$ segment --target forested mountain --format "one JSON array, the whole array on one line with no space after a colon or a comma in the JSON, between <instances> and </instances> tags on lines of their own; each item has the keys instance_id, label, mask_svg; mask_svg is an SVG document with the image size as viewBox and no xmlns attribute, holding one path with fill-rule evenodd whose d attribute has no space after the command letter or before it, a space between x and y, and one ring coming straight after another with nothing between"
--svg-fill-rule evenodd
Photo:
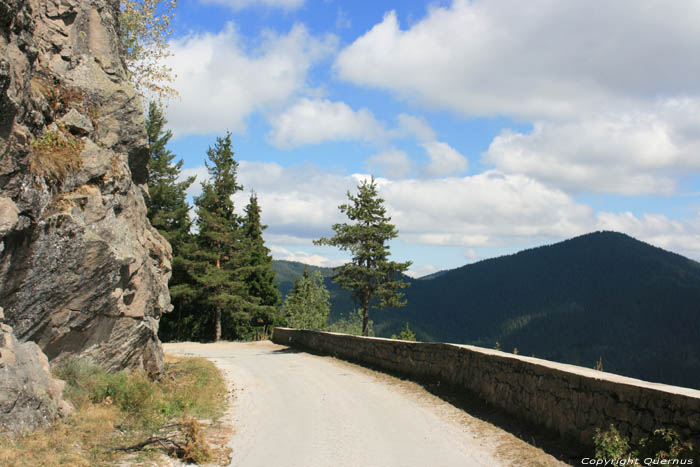
<instances>
[{"instance_id":1,"label":"forested mountain","mask_svg":"<svg viewBox=\"0 0 700 467\"><path fill-rule=\"evenodd\" d=\"M278 285L278 289L284 297L291 289L295 281L303 275L304 268L310 272L315 271L319 271L324 278L332 277L334 269L330 268L314 266L294 261L278 260L273 260L272 268L275 272Z\"/></svg>"},{"instance_id":2,"label":"forested mountain","mask_svg":"<svg viewBox=\"0 0 700 467\"><path fill-rule=\"evenodd\" d=\"M700 263L642 242L623 234L608 232L597 232L552 245L528 250L516 254L483 261L445 272L429 280L414 280L406 292L409 305L399 310L377 311L373 313L377 335L386 336L399 331L408 322L420 340L467 343L488 347L499 345L502 350L510 352L516 347L520 354L591 367L602 357L604 370L651 381L700 388ZM334 304L333 316L338 306L347 307L344 303Z\"/></svg>"}]
</instances>

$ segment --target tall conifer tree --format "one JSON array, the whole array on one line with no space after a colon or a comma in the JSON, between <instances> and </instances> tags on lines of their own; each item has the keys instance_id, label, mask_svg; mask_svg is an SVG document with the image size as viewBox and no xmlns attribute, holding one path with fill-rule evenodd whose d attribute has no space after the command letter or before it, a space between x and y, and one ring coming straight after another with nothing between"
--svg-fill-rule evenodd
<instances>
[{"instance_id":1,"label":"tall conifer tree","mask_svg":"<svg viewBox=\"0 0 700 467\"><path fill-rule=\"evenodd\" d=\"M250 296L241 269L248 262L246 243L241 227L241 219L234 211L232 196L244 188L237 182L237 171L238 165L231 147L231 135L229 132L224 138L218 137L214 148L210 147L207 153L209 161L205 163L211 180L202 183L202 194L195 198L198 232L195 247L191 253L188 267L190 274L202 291L201 305L211 312L215 329L214 335L216 342L222 338L222 315L226 314L227 322L234 323L249 322L249 313L255 306L256 300ZM235 338L240 337L234 329L227 329L227 336Z\"/></svg>"},{"instance_id":2,"label":"tall conifer tree","mask_svg":"<svg viewBox=\"0 0 700 467\"><path fill-rule=\"evenodd\" d=\"M172 132L164 129L167 122L161 105L155 102L150 102L146 126L148 145L150 158L148 184L150 199L147 214L151 223L170 243L173 248L173 254L177 255L181 243L189 239L191 223L188 212L189 206L186 201L186 191L194 181L196 177L189 177L182 181L178 181L184 161L173 162L176 156L166 147L172 136Z\"/></svg>"},{"instance_id":3,"label":"tall conifer tree","mask_svg":"<svg viewBox=\"0 0 700 467\"><path fill-rule=\"evenodd\" d=\"M275 273L272 267L272 259L269 249L265 246L262 231L268 227L261 223L261 211L256 194L252 193L248 204L245 209L245 215L243 223L243 232L248 248L248 261L242 271L245 277L249 295L258 301L252 317L254 326L262 326L264 335L268 333L270 326L274 324L276 309L280 302L280 295L275 283Z\"/></svg>"},{"instance_id":4,"label":"tall conifer tree","mask_svg":"<svg viewBox=\"0 0 700 467\"><path fill-rule=\"evenodd\" d=\"M364 181L359 185L357 195L347 194L350 203L339 206L340 211L344 213L353 223L334 224L335 236L314 241L314 244L336 246L342 250L351 252L352 260L338 269L333 279L340 287L353 291L353 297L361 307L363 322L363 335L367 337L369 330L369 307L383 308L388 307L400 307L406 303L400 290L411 284L401 280L400 275L407 270L411 262L399 262L389 261L390 249L386 242L398 236L398 232L390 222L391 218L386 215L386 210L383 205L384 200L379 197L375 181L373 177L370 182Z\"/></svg>"},{"instance_id":5,"label":"tall conifer tree","mask_svg":"<svg viewBox=\"0 0 700 467\"><path fill-rule=\"evenodd\" d=\"M150 102L147 116L146 127L149 155L149 172L148 185L150 198L147 214L151 223L171 245L173 254L172 271L169 287L175 311L165 315L161 319L159 335L166 340L186 338L186 322L191 321L188 305L196 293L184 268L183 252L187 243L193 241L190 231L192 223L189 214L189 206L186 200L186 191L196 178L189 177L179 182L183 160L173 162L176 156L166 147L173 134L165 128L167 122L161 105L155 102Z\"/></svg>"}]
</instances>

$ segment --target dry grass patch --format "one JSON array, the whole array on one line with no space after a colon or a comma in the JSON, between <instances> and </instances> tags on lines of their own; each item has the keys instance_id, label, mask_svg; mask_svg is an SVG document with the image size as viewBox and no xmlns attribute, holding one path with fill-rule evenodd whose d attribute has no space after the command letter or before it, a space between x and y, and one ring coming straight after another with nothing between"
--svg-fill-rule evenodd
<instances>
[{"instance_id":1,"label":"dry grass patch","mask_svg":"<svg viewBox=\"0 0 700 467\"><path fill-rule=\"evenodd\" d=\"M29 168L32 174L43 177L60 183L67 175L76 173L80 170L82 162L80 155L85 143L79 138L73 135L63 126L57 125L57 130L48 130L41 136L31 140L31 151L29 155Z\"/></svg>"},{"instance_id":2,"label":"dry grass patch","mask_svg":"<svg viewBox=\"0 0 700 467\"><path fill-rule=\"evenodd\" d=\"M222 428L218 422L228 404L228 393L225 381L213 363L204 359L168 358L162 380L154 383L143 371L127 371L109 373L85 360L75 360L55 369L55 375L67 381L65 394L77 409L74 414L50 427L13 439L0 435L0 465L35 466L69 465L74 466L92 466L113 465L121 459L128 457L129 461L157 465L164 454L195 463L215 462L228 465L228 455L224 441L218 440L216 444L208 442L209 433L219 433Z\"/></svg>"}]
</instances>

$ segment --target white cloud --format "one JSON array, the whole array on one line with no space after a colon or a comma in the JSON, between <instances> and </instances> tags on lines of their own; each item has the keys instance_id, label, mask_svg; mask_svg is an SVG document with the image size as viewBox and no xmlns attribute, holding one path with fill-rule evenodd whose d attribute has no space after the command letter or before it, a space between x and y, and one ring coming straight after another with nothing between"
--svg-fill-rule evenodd
<instances>
[{"instance_id":1,"label":"white cloud","mask_svg":"<svg viewBox=\"0 0 700 467\"><path fill-rule=\"evenodd\" d=\"M700 30L697 26L700 3L694 0L680 0L672 3L647 0L624 0L598 5L590 2L528 1L498 0L482 1L454 0L449 7L432 7L425 18L402 29L394 11L339 53L333 66L340 77L355 84L383 89L431 109L447 109L463 116L505 116L536 123L532 134L508 131L495 138L484 160L505 173L522 174L573 193L587 191L633 195L673 193L681 176L700 171L700 81L692 77L700 75ZM437 140L428 127L403 116L399 126L424 142Z\"/></svg>"},{"instance_id":2,"label":"white cloud","mask_svg":"<svg viewBox=\"0 0 700 467\"><path fill-rule=\"evenodd\" d=\"M536 0L525 2L509 0L474 1L453 0L451 7L430 9L427 16L407 29L401 30L395 11L388 13L381 22L342 51L334 65L340 77L354 83L390 90L409 100L416 100L432 107L451 109L465 115L482 115L513 114L531 118L576 116L587 109L598 109L651 98L700 94L700 82L693 77L700 75L700 30L697 26L700 4L694 0L667 2L624 0L599 5L589 2L570 3L553 0Z\"/></svg>"},{"instance_id":3,"label":"white cloud","mask_svg":"<svg viewBox=\"0 0 700 467\"><path fill-rule=\"evenodd\" d=\"M583 225L591 223L592 211L590 207L577 203L565 193L548 187L527 177L518 175L505 175L493 170L481 174L459 178L423 179L389 182L381 186L380 193L387 201L389 211L401 233L404 241L437 245L484 246L505 244L507 239L515 239L519 242L532 237L564 238L580 232Z\"/></svg>"},{"instance_id":4,"label":"white cloud","mask_svg":"<svg viewBox=\"0 0 700 467\"><path fill-rule=\"evenodd\" d=\"M434 265L430 264L420 265L411 267L406 273L409 277L418 278L431 274L438 271L438 270Z\"/></svg>"},{"instance_id":5,"label":"white cloud","mask_svg":"<svg viewBox=\"0 0 700 467\"><path fill-rule=\"evenodd\" d=\"M402 113L398 115L399 125L399 132L400 132L407 136L411 136L423 142L435 140L436 136L435 132L424 118Z\"/></svg>"},{"instance_id":6,"label":"white cloud","mask_svg":"<svg viewBox=\"0 0 700 467\"><path fill-rule=\"evenodd\" d=\"M393 149L391 150L375 154L369 157L366 161L366 166L374 173L390 178L402 178L409 174L413 169L414 165L406 152Z\"/></svg>"},{"instance_id":7,"label":"white cloud","mask_svg":"<svg viewBox=\"0 0 700 467\"><path fill-rule=\"evenodd\" d=\"M494 139L484 156L484 160L507 172L525 174L556 186L575 191L594 191L632 195L641 194L670 194L675 191L677 177L700 168L700 105L689 111L689 105L681 106L668 102L655 112L642 112L591 117L583 121L560 122L536 122L532 133L526 134L506 130Z\"/></svg>"},{"instance_id":8,"label":"white cloud","mask_svg":"<svg viewBox=\"0 0 700 467\"><path fill-rule=\"evenodd\" d=\"M674 251L693 258L700 259L700 212L693 218L682 220L673 220L662 214L645 214L637 216L630 212L617 213L601 212L598 216L598 229L603 230L611 230L623 232L654 245L669 250Z\"/></svg>"},{"instance_id":9,"label":"white cloud","mask_svg":"<svg viewBox=\"0 0 700 467\"><path fill-rule=\"evenodd\" d=\"M206 166L200 166L192 168L186 168L181 171L178 181L181 182L194 175L196 178L195 180L186 191L187 196L193 197L201 194L201 183L209 178L209 175Z\"/></svg>"},{"instance_id":10,"label":"white cloud","mask_svg":"<svg viewBox=\"0 0 700 467\"><path fill-rule=\"evenodd\" d=\"M422 144L429 156L430 162L424 169L425 173L430 176L436 177L443 176L466 171L468 163L466 158L451 147L447 143L436 141L429 141Z\"/></svg>"},{"instance_id":11,"label":"white cloud","mask_svg":"<svg viewBox=\"0 0 700 467\"><path fill-rule=\"evenodd\" d=\"M291 251L282 247L271 245L270 248L273 258L279 260L294 261L310 265L322 267L336 267L345 263L347 261L330 259L321 255L315 254L310 254L304 251Z\"/></svg>"},{"instance_id":12,"label":"white cloud","mask_svg":"<svg viewBox=\"0 0 700 467\"><path fill-rule=\"evenodd\" d=\"M230 7L235 10L239 10L252 7L260 7L258 6L273 8L280 8L286 10L293 10L299 8L304 5L305 0L200 0L201 3L218 4Z\"/></svg>"},{"instance_id":13,"label":"white cloud","mask_svg":"<svg viewBox=\"0 0 700 467\"><path fill-rule=\"evenodd\" d=\"M343 102L335 102L325 99L315 99L301 98L282 113L270 119L272 130L269 137L273 144L281 148L291 148L309 144L317 144L329 141L350 141L354 140L370 142L377 142L386 141L388 135L382 124L376 120L372 112L365 108L354 110Z\"/></svg>"},{"instance_id":14,"label":"white cloud","mask_svg":"<svg viewBox=\"0 0 700 467\"><path fill-rule=\"evenodd\" d=\"M479 247L526 246L550 243L597 230L613 230L623 232L660 247L676 251L696 259L700 257L700 212L687 219L671 219L664 215L651 213L640 215L599 211L575 200L564 192L523 175L509 175L492 170L480 174L462 177L393 180L378 177L379 194L384 198L388 213L399 231L399 239L406 244L463 247L468 260L473 260ZM354 192L358 183L367 178L366 174L343 175L308 165L285 168L277 164L241 161L239 168L239 179L247 188L234 198L239 211L247 203L250 189L256 190L262 210L262 221L270 227L264 233L269 245L280 248L299 245L284 256L280 249L277 258L295 258L301 262L322 261L306 251L312 240L333 234L331 225L347 221L337 207L347 201L346 191ZM188 173L203 173L201 169L188 169Z\"/></svg>"},{"instance_id":15,"label":"white cloud","mask_svg":"<svg viewBox=\"0 0 700 467\"><path fill-rule=\"evenodd\" d=\"M295 25L285 36L266 30L258 40L259 46L253 49L246 47L246 38L241 37L233 23L229 23L219 34L207 33L190 35L171 42L172 55L167 62L177 76L174 86L180 93L181 100L174 100L168 107L169 126L175 134L190 133L220 133L227 130L241 133L245 131L245 119L250 113L285 104L291 98L305 87L307 73L316 62L333 51L337 43L336 36L327 36L320 40L310 35L304 26Z\"/></svg>"},{"instance_id":16,"label":"white cloud","mask_svg":"<svg viewBox=\"0 0 700 467\"><path fill-rule=\"evenodd\" d=\"M262 210L262 222L270 226L266 232L273 235L284 235L309 241L327 234L332 224L344 221L337 207L346 201L345 192L355 188L357 183L353 178L321 170L311 165L303 165L286 168L274 163L266 163L241 161L239 168L239 180L244 186L246 191L238 194L235 199L238 206L243 206L247 201L248 196L247 191L256 190Z\"/></svg>"}]
</instances>

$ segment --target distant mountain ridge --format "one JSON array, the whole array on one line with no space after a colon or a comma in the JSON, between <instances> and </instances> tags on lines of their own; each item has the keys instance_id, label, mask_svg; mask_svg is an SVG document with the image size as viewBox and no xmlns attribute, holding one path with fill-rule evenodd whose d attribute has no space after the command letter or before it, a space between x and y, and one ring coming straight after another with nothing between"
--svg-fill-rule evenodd
<instances>
[{"instance_id":1,"label":"distant mountain ridge","mask_svg":"<svg viewBox=\"0 0 700 467\"><path fill-rule=\"evenodd\" d=\"M506 352L517 348L520 354L591 367L602 357L604 370L651 381L700 388L700 263L616 232L595 232L551 245L526 250L515 254L482 261L445 272L428 280L414 280L405 293L409 304L401 309L372 312L377 334L385 336L398 331L407 321L420 339L495 347L497 343ZM334 303L334 307L348 307L342 303Z\"/></svg>"}]
</instances>

